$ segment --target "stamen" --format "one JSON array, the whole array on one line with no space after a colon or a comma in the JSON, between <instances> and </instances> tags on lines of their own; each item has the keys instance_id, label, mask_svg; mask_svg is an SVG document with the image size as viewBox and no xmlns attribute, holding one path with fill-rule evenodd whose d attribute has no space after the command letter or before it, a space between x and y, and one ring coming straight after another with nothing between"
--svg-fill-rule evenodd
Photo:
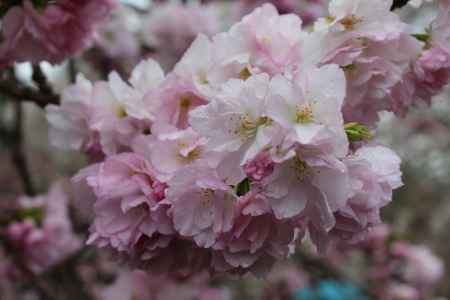
<instances>
[{"instance_id":1,"label":"stamen","mask_svg":"<svg viewBox=\"0 0 450 300\"><path fill-rule=\"evenodd\" d=\"M353 14L351 15L346 17L339 22L341 24L344 26L345 30L349 31L354 30L355 26L363 21L363 18L357 16Z\"/></svg>"},{"instance_id":2,"label":"stamen","mask_svg":"<svg viewBox=\"0 0 450 300\"><path fill-rule=\"evenodd\" d=\"M314 119L313 111L310 105L308 105L297 111L296 116L296 122L302 124L306 124L311 123Z\"/></svg>"},{"instance_id":3,"label":"stamen","mask_svg":"<svg viewBox=\"0 0 450 300\"><path fill-rule=\"evenodd\" d=\"M308 171L309 167L305 161L301 159L297 154L292 160L292 168L295 174L295 175L299 181L303 181L303 180L305 177L306 172Z\"/></svg>"},{"instance_id":4,"label":"stamen","mask_svg":"<svg viewBox=\"0 0 450 300\"><path fill-rule=\"evenodd\" d=\"M122 118L128 117L127 116L127 114L125 109L122 105L118 105L116 109L116 116L121 119Z\"/></svg>"}]
</instances>

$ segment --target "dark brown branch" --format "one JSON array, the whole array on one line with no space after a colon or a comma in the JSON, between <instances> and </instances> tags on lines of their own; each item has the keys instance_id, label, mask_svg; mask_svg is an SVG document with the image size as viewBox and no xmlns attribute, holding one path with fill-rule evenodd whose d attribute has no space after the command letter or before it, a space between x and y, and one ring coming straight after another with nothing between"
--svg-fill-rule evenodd
<instances>
[{"instance_id":1,"label":"dark brown branch","mask_svg":"<svg viewBox=\"0 0 450 300\"><path fill-rule=\"evenodd\" d=\"M54 93L52 89L48 83L47 78L40 67L41 66L33 66L33 73L32 78L33 80L37 85L41 93L48 94L50 95Z\"/></svg>"},{"instance_id":2,"label":"dark brown branch","mask_svg":"<svg viewBox=\"0 0 450 300\"><path fill-rule=\"evenodd\" d=\"M42 108L49 104L59 104L59 97L52 93L45 93L41 91L32 88L26 87L16 80L10 79L4 79L0 81L0 92L6 96L20 102L32 102Z\"/></svg>"},{"instance_id":3,"label":"dark brown branch","mask_svg":"<svg viewBox=\"0 0 450 300\"><path fill-rule=\"evenodd\" d=\"M14 144L13 147L13 161L16 166L18 172L23 184L24 189L26 194L34 197L35 193L31 179L31 175L26 161L26 154L24 150L23 143L23 113L22 104L19 102L14 103L15 115L14 126L12 134Z\"/></svg>"},{"instance_id":4,"label":"dark brown branch","mask_svg":"<svg viewBox=\"0 0 450 300\"><path fill-rule=\"evenodd\" d=\"M391 10L392 10L403 7L404 6L410 1L408 0L394 0L393 4L392 5Z\"/></svg>"}]
</instances>

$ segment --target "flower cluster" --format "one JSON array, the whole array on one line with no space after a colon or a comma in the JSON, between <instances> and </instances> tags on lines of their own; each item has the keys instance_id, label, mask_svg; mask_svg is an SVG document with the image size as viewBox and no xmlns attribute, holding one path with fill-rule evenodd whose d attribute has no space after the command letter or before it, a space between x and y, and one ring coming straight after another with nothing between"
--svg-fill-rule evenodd
<instances>
[{"instance_id":1,"label":"flower cluster","mask_svg":"<svg viewBox=\"0 0 450 300\"><path fill-rule=\"evenodd\" d=\"M304 58L314 64L333 63L339 64L345 71L347 82L347 95L344 107L344 117L347 122L360 122L373 127L378 120L380 111L390 111L402 116L413 104L429 103L432 97L442 90L449 80L449 33L447 29L449 22L449 0L440 1L440 14L432 24L426 34L410 35L407 24L403 23L395 13L388 11L392 1L382 1L375 4L369 1L333 1L330 5L330 16L316 22L314 30L305 41L307 49Z\"/></svg>"},{"instance_id":2,"label":"flower cluster","mask_svg":"<svg viewBox=\"0 0 450 300\"><path fill-rule=\"evenodd\" d=\"M0 69L16 62L29 62L36 64L42 61L47 61L55 64L60 63L66 58L77 54L82 50L89 46L92 41L95 27L108 16L114 5L113 0L82 0L78 1L64 0L52 1L52 4L47 1L36 1L27 0L23 1L8 1L0 6L0 9L5 10L5 14L1 20L0 31Z\"/></svg>"},{"instance_id":3,"label":"flower cluster","mask_svg":"<svg viewBox=\"0 0 450 300\"><path fill-rule=\"evenodd\" d=\"M94 163L80 172L73 180L86 183L95 193L94 218L88 243L114 250L133 265L151 270L162 270L185 277L203 268L215 272L264 274L276 260L287 257L293 243L300 241L307 231L320 251L325 251L331 239L354 241L361 239L369 229L380 222L379 211L391 201L393 190L402 186L399 157L387 147L368 141L372 134L364 124L374 126L378 112L395 108L405 83L412 84L414 93L426 91L417 85L424 84L435 70L426 69L423 82L417 79L417 59L424 59L421 42L406 33L406 26L390 9L392 1L346 1L331 1L329 17L317 21L312 32L302 30L302 20L295 14L280 15L272 4L263 5L225 32L210 37L200 34L171 72L165 75L156 62L148 60L138 64L127 83L113 72L106 81L91 82L79 75L76 84L64 90L61 105L46 108L54 145L85 151ZM434 78L428 93L419 97L423 99L439 90ZM443 38L432 36L431 41L447 41L445 33ZM438 18L437 24L445 23L445 15Z\"/></svg>"},{"instance_id":4,"label":"flower cluster","mask_svg":"<svg viewBox=\"0 0 450 300\"><path fill-rule=\"evenodd\" d=\"M68 199L60 183L55 183L48 194L31 198L24 196L18 199L20 206L17 213L17 221L11 222L5 230L5 236L14 247L17 252L21 253L24 265L28 267L31 272L40 273L72 254L81 247L81 240L74 234L68 214Z\"/></svg>"}]
</instances>

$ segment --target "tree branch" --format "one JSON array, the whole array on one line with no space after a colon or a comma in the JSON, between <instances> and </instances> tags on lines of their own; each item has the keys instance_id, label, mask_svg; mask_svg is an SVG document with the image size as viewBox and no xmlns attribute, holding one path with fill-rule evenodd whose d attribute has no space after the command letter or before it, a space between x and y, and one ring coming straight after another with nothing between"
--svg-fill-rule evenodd
<instances>
[{"instance_id":1,"label":"tree branch","mask_svg":"<svg viewBox=\"0 0 450 300\"><path fill-rule=\"evenodd\" d=\"M13 161L16 166L24 187L25 193L30 196L34 196L35 193L31 179L31 174L28 168L26 160L26 155L23 146L23 128L22 130L23 122L23 112L22 103L16 102L14 105L15 111L15 115L14 126L12 134L13 142Z\"/></svg>"},{"instance_id":2,"label":"tree branch","mask_svg":"<svg viewBox=\"0 0 450 300\"><path fill-rule=\"evenodd\" d=\"M392 3L391 10L392 10L403 7L404 6L410 1L408 0L394 0L393 5Z\"/></svg>"},{"instance_id":3,"label":"tree branch","mask_svg":"<svg viewBox=\"0 0 450 300\"><path fill-rule=\"evenodd\" d=\"M52 93L47 93L42 91L27 87L23 86L18 80L9 78L10 79L0 79L0 92L6 96L20 102L32 102L42 108L49 104L59 104L59 97Z\"/></svg>"}]
</instances>

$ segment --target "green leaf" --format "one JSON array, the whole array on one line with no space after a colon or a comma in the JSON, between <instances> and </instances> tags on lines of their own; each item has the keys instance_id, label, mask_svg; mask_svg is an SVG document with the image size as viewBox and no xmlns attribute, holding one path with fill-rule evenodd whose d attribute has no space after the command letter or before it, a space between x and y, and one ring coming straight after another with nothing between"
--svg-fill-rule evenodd
<instances>
[{"instance_id":1,"label":"green leaf","mask_svg":"<svg viewBox=\"0 0 450 300\"><path fill-rule=\"evenodd\" d=\"M354 70L356 69L356 65L354 64L351 64L347 65L340 67L345 71L349 71L349 72Z\"/></svg>"},{"instance_id":2,"label":"green leaf","mask_svg":"<svg viewBox=\"0 0 450 300\"><path fill-rule=\"evenodd\" d=\"M422 33L424 34L413 34L411 35L417 39L417 40L427 43L429 41L430 37L430 35L426 33Z\"/></svg>"},{"instance_id":3,"label":"green leaf","mask_svg":"<svg viewBox=\"0 0 450 300\"><path fill-rule=\"evenodd\" d=\"M251 187L251 182L249 178L246 178L236 186L235 191L236 189L236 194L239 196L243 196L249 192Z\"/></svg>"},{"instance_id":4,"label":"green leaf","mask_svg":"<svg viewBox=\"0 0 450 300\"><path fill-rule=\"evenodd\" d=\"M44 8L47 4L48 0L34 0L32 1L35 7L38 8Z\"/></svg>"},{"instance_id":5,"label":"green leaf","mask_svg":"<svg viewBox=\"0 0 450 300\"><path fill-rule=\"evenodd\" d=\"M22 221L26 219L30 219L34 220L36 224L41 225L44 217L44 212L42 208L32 207L30 208L24 208L18 211L16 216L19 221Z\"/></svg>"},{"instance_id":6,"label":"green leaf","mask_svg":"<svg viewBox=\"0 0 450 300\"><path fill-rule=\"evenodd\" d=\"M373 137L372 133L370 131L367 126L362 125L355 122L351 122L353 123L348 123L344 125L344 128L348 138L350 142L358 142L372 139Z\"/></svg>"}]
</instances>

